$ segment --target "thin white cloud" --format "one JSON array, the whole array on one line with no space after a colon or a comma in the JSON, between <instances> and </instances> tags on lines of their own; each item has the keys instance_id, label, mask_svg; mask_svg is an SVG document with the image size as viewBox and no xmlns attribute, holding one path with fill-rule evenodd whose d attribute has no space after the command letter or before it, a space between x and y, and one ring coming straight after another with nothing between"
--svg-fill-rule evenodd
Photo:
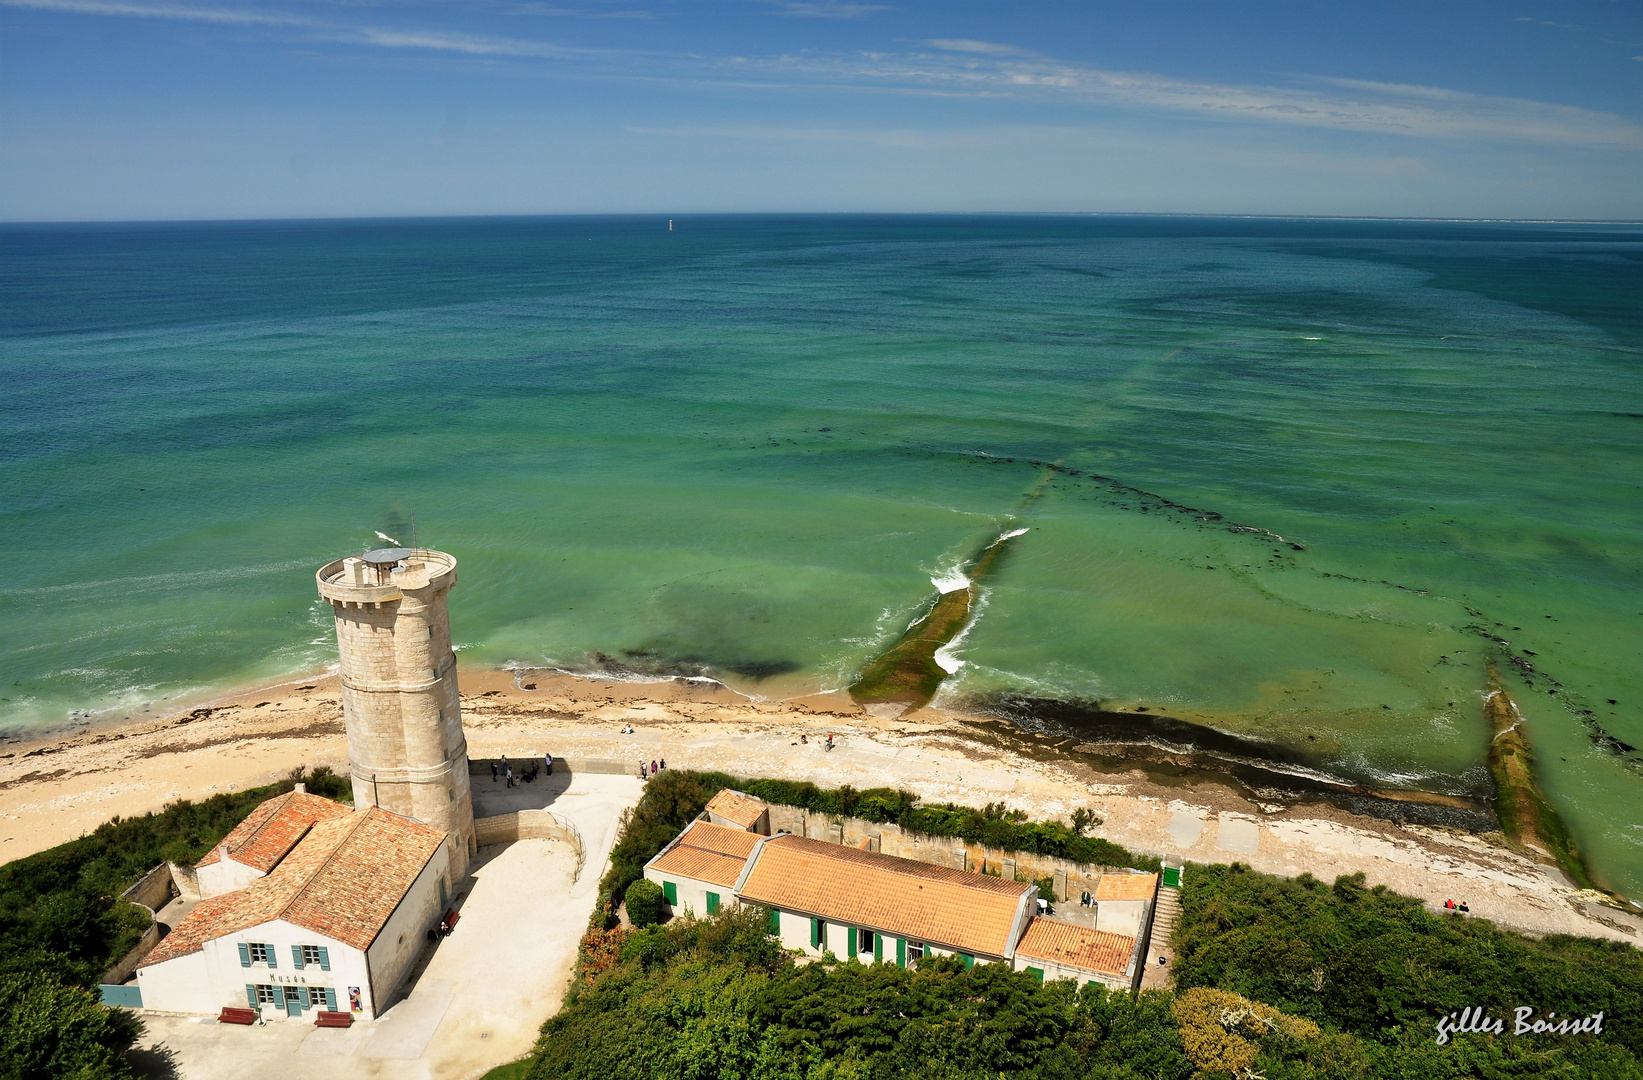
<instances>
[{"instance_id":1,"label":"thin white cloud","mask_svg":"<svg viewBox=\"0 0 1643 1080\"><path fill-rule=\"evenodd\" d=\"M849 86L1061 101L1230 122L1296 125L1419 137L1643 148L1643 127L1624 117L1582 108L1435 88L1327 78L1301 78L1292 86L1230 84L1096 68L1026 53L1006 54L988 51L827 56L811 54L739 62L770 77L807 78Z\"/></svg>"},{"instance_id":2,"label":"thin white cloud","mask_svg":"<svg viewBox=\"0 0 1643 1080\"><path fill-rule=\"evenodd\" d=\"M0 0L0 6L73 14L200 22L229 25L264 26L313 26L319 24L312 20L275 12L264 12L246 9L228 9L169 4L144 4L113 2L102 0Z\"/></svg>"},{"instance_id":3,"label":"thin white cloud","mask_svg":"<svg viewBox=\"0 0 1643 1080\"><path fill-rule=\"evenodd\" d=\"M1031 55L1028 51L1013 46L983 41L967 39L930 39L924 43L931 47L946 51L990 55Z\"/></svg>"},{"instance_id":4,"label":"thin white cloud","mask_svg":"<svg viewBox=\"0 0 1643 1080\"><path fill-rule=\"evenodd\" d=\"M364 28L356 31L359 42L386 48L444 51L473 56L495 56L558 59L566 59L590 55L589 51L569 48L542 41L435 31ZM339 40L353 40L353 35L339 36Z\"/></svg>"},{"instance_id":5,"label":"thin white cloud","mask_svg":"<svg viewBox=\"0 0 1643 1080\"><path fill-rule=\"evenodd\" d=\"M855 19L890 9L887 5L853 2L849 0L763 0L778 9L781 14L800 17L839 19Z\"/></svg>"}]
</instances>

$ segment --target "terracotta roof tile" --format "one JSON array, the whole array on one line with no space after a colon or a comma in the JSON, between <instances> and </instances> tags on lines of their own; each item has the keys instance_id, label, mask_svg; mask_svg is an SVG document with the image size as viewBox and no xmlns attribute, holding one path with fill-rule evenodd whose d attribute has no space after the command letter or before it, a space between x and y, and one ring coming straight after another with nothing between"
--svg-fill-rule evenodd
<instances>
[{"instance_id":1,"label":"terracotta roof tile","mask_svg":"<svg viewBox=\"0 0 1643 1080\"><path fill-rule=\"evenodd\" d=\"M661 872L732 887L739 877L748 855L760 838L757 834L697 820L690 825L675 844L650 862L650 866Z\"/></svg>"},{"instance_id":2,"label":"terracotta roof tile","mask_svg":"<svg viewBox=\"0 0 1643 1080\"><path fill-rule=\"evenodd\" d=\"M196 865L215 864L224 845L233 861L254 868L266 874L290 852L316 822L351 813L349 808L324 797L293 791L266 801L254 809L226 838Z\"/></svg>"},{"instance_id":3,"label":"terracotta roof tile","mask_svg":"<svg viewBox=\"0 0 1643 1080\"><path fill-rule=\"evenodd\" d=\"M1052 963L1101 974L1122 975L1126 973L1135 945L1134 938L1075 925L1043 917L1033 918L1016 949L1017 958Z\"/></svg>"},{"instance_id":4,"label":"terracotta roof tile","mask_svg":"<svg viewBox=\"0 0 1643 1080\"><path fill-rule=\"evenodd\" d=\"M1157 874L1121 874L1105 873L1099 879L1094 895L1095 901L1149 900L1156 894Z\"/></svg>"},{"instance_id":5,"label":"terracotta roof tile","mask_svg":"<svg viewBox=\"0 0 1643 1080\"><path fill-rule=\"evenodd\" d=\"M378 808L346 812L317 821L272 872L243 889L199 902L143 960L144 968L200 949L208 941L281 918L362 950L368 948L447 835L427 825Z\"/></svg>"},{"instance_id":6,"label":"terracotta roof tile","mask_svg":"<svg viewBox=\"0 0 1643 1080\"><path fill-rule=\"evenodd\" d=\"M977 954L1005 956L1022 897L1035 891L1035 886L783 834L764 843L739 895L746 901L772 905Z\"/></svg>"},{"instance_id":7,"label":"terracotta roof tile","mask_svg":"<svg viewBox=\"0 0 1643 1080\"><path fill-rule=\"evenodd\" d=\"M733 789L726 788L720 790L709 803L706 808L709 813L722 817L745 829L752 829L767 809L767 803Z\"/></svg>"}]
</instances>

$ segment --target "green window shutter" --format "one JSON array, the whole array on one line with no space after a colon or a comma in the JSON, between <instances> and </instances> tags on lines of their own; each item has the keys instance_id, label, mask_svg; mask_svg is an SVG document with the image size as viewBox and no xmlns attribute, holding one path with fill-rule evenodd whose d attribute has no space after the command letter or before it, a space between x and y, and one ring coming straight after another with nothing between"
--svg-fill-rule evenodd
<instances>
[{"instance_id":1,"label":"green window shutter","mask_svg":"<svg viewBox=\"0 0 1643 1080\"><path fill-rule=\"evenodd\" d=\"M972 969L976 958L972 954L964 953L960 953L961 959L966 970Z\"/></svg>"},{"instance_id":2,"label":"green window shutter","mask_svg":"<svg viewBox=\"0 0 1643 1080\"><path fill-rule=\"evenodd\" d=\"M770 934L779 935L781 930L780 921L780 910L773 908L768 910L768 927Z\"/></svg>"},{"instance_id":3,"label":"green window shutter","mask_svg":"<svg viewBox=\"0 0 1643 1080\"><path fill-rule=\"evenodd\" d=\"M847 929L847 959L854 960L857 953L858 931L854 926Z\"/></svg>"},{"instance_id":4,"label":"green window shutter","mask_svg":"<svg viewBox=\"0 0 1643 1080\"><path fill-rule=\"evenodd\" d=\"M304 963L303 950L301 945L293 945L292 948L294 968L301 970L304 968Z\"/></svg>"},{"instance_id":5,"label":"green window shutter","mask_svg":"<svg viewBox=\"0 0 1643 1080\"><path fill-rule=\"evenodd\" d=\"M245 988L247 993L248 1007L254 1010L259 1007L256 988L255 984L246 984Z\"/></svg>"},{"instance_id":6,"label":"green window shutter","mask_svg":"<svg viewBox=\"0 0 1643 1080\"><path fill-rule=\"evenodd\" d=\"M811 935L811 944L812 948L820 949L823 939L823 927L822 920L818 918L812 918Z\"/></svg>"},{"instance_id":7,"label":"green window shutter","mask_svg":"<svg viewBox=\"0 0 1643 1080\"><path fill-rule=\"evenodd\" d=\"M324 992L326 1007L328 1011L336 1011L337 1005L335 991L333 987L325 987Z\"/></svg>"},{"instance_id":8,"label":"green window shutter","mask_svg":"<svg viewBox=\"0 0 1643 1080\"><path fill-rule=\"evenodd\" d=\"M1035 977L1038 981L1042 982L1044 979L1044 974L1043 970L1038 968L1029 966L1024 970L1029 974Z\"/></svg>"},{"instance_id":9,"label":"green window shutter","mask_svg":"<svg viewBox=\"0 0 1643 1080\"><path fill-rule=\"evenodd\" d=\"M906 968L906 939L902 938L897 938L896 959L898 967Z\"/></svg>"},{"instance_id":10,"label":"green window shutter","mask_svg":"<svg viewBox=\"0 0 1643 1080\"><path fill-rule=\"evenodd\" d=\"M241 965L243 967L250 967L249 944L241 942L238 947Z\"/></svg>"},{"instance_id":11,"label":"green window shutter","mask_svg":"<svg viewBox=\"0 0 1643 1080\"><path fill-rule=\"evenodd\" d=\"M322 971L330 971L328 951L328 947L318 946L319 961L319 965Z\"/></svg>"},{"instance_id":12,"label":"green window shutter","mask_svg":"<svg viewBox=\"0 0 1643 1080\"><path fill-rule=\"evenodd\" d=\"M670 905L676 905L678 901L676 883L669 881L663 881L663 887L664 895L666 902Z\"/></svg>"},{"instance_id":13,"label":"green window shutter","mask_svg":"<svg viewBox=\"0 0 1643 1080\"><path fill-rule=\"evenodd\" d=\"M873 953L875 962L881 962L883 959L883 934L875 934Z\"/></svg>"},{"instance_id":14,"label":"green window shutter","mask_svg":"<svg viewBox=\"0 0 1643 1080\"><path fill-rule=\"evenodd\" d=\"M720 908L720 894L710 891L706 893L706 909L708 915L712 915L717 914Z\"/></svg>"}]
</instances>

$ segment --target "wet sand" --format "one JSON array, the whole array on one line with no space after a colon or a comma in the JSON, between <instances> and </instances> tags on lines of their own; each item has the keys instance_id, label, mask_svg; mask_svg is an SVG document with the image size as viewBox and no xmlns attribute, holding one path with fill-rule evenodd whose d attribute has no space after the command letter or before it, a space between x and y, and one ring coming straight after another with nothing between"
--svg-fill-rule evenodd
<instances>
[{"instance_id":1,"label":"wet sand","mask_svg":"<svg viewBox=\"0 0 1643 1080\"><path fill-rule=\"evenodd\" d=\"M586 757L671 765L857 786L903 787L929 799L972 804L1002 801L1037 818L1066 816L1086 805L1105 820L1095 832L1134 850L1204 862L1239 862L1285 876L1308 872L1324 879L1362 871L1369 882L1422 898L1436 911L1447 897L1467 901L1475 915L1530 932L1587 934L1643 945L1643 914L1617 907L1601 893L1576 888L1557 870L1505 850L1499 836L1354 812L1338 799L1279 797L1231 776L1123 760L1063 737L1021 732L998 720L929 709L894 717L875 715L841 694L755 701L707 680L644 683L582 678L557 673L462 670L464 720L471 757ZM198 799L275 780L301 765L344 767L347 750L335 677L323 677L240 693L174 716L12 745L0 759L0 860L15 859L79 836L112 816L147 813L179 798ZM838 735L838 748L828 753L821 744L829 732Z\"/></svg>"}]
</instances>

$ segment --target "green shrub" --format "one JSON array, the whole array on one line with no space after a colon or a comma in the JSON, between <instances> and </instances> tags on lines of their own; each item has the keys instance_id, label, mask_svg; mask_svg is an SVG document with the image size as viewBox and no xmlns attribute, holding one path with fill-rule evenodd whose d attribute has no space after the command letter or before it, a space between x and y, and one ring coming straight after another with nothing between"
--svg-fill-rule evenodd
<instances>
[{"instance_id":1,"label":"green shrub","mask_svg":"<svg viewBox=\"0 0 1643 1080\"><path fill-rule=\"evenodd\" d=\"M658 924L663 921L665 912L665 898L662 888L650 880L641 878L627 887L625 895L626 908L629 919L635 927L642 928Z\"/></svg>"},{"instance_id":2,"label":"green shrub","mask_svg":"<svg viewBox=\"0 0 1643 1080\"><path fill-rule=\"evenodd\" d=\"M7 1080L119 1080L133 1075L122 1055L141 1031L140 1023L127 1013L102 1007L93 991L64 983L53 974L38 971L29 973L15 972L0 976L0 1078Z\"/></svg>"}]
</instances>

